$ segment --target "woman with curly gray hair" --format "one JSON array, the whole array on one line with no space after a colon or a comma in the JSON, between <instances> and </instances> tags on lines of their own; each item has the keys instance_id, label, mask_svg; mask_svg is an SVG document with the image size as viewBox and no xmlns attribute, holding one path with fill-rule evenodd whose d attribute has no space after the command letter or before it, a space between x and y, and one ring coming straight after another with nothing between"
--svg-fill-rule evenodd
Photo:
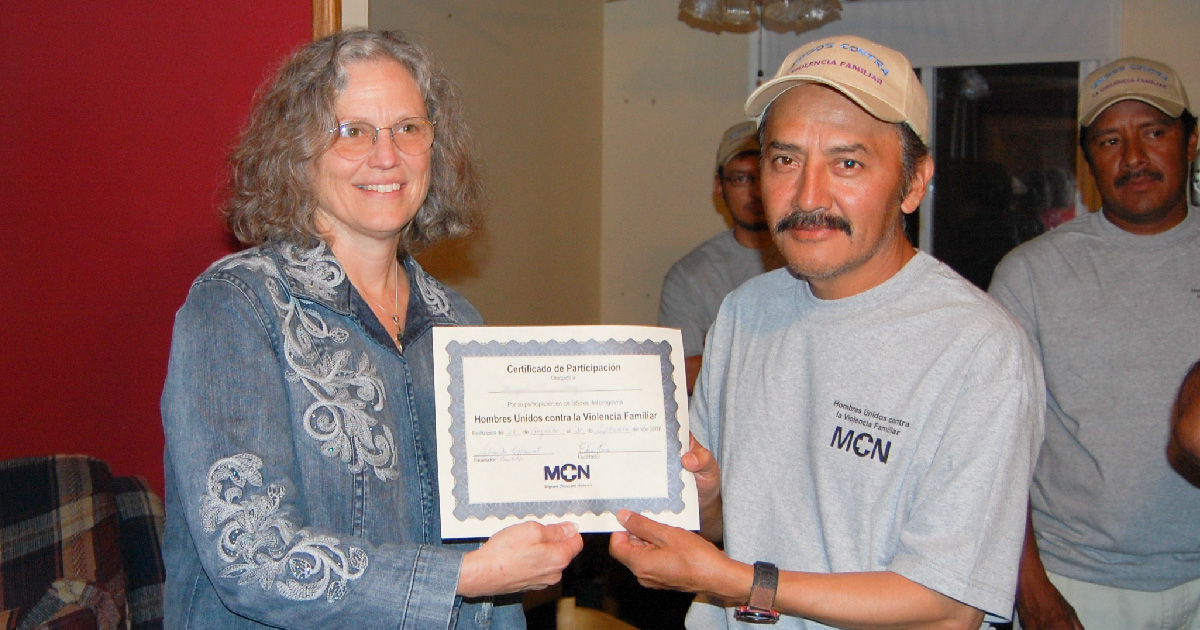
<instances>
[{"instance_id":1,"label":"woman with curly gray hair","mask_svg":"<svg viewBox=\"0 0 1200 630\"><path fill-rule=\"evenodd\" d=\"M483 191L455 88L420 47L395 34L352 30L330 36L295 52L259 94L231 162L230 196L223 213L231 231L251 248L218 261L197 279L177 316L162 407L166 437L167 517L164 551L167 574L166 627L277 628L379 627L424 628L524 627L518 592L552 585L583 544L575 525L524 523L501 531L481 545L442 543L436 475L431 327L480 324L479 314L461 295L430 277L410 255L419 248L474 228Z\"/></svg>"}]
</instances>

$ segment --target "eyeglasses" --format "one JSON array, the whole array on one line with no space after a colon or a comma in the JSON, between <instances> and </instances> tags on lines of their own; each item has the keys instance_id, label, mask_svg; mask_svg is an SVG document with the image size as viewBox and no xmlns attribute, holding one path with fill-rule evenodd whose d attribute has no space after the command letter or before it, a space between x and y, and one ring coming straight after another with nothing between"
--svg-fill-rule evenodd
<instances>
[{"instance_id":1,"label":"eyeglasses","mask_svg":"<svg viewBox=\"0 0 1200 630\"><path fill-rule=\"evenodd\" d=\"M746 173L735 173L721 178L723 181L733 186L740 187L745 187L755 185L758 180L757 176Z\"/></svg>"},{"instance_id":2,"label":"eyeglasses","mask_svg":"<svg viewBox=\"0 0 1200 630\"><path fill-rule=\"evenodd\" d=\"M369 154L376 142L379 132L387 130L393 143L400 152L414 156L421 155L430 150L435 136L435 123L424 118L414 117L398 122L390 127L376 127L364 122L345 122L328 131L335 134L333 148L338 154L347 159L359 159Z\"/></svg>"}]
</instances>

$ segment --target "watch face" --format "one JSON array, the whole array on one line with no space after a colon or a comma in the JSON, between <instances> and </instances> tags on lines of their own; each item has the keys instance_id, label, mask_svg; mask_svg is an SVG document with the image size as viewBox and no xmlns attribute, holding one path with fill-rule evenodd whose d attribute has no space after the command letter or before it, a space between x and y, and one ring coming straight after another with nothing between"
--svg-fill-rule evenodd
<instances>
[{"instance_id":1,"label":"watch face","mask_svg":"<svg viewBox=\"0 0 1200 630\"><path fill-rule=\"evenodd\" d=\"M746 606L740 606L735 609L734 614L735 620L747 623L762 624L773 624L777 622L779 618L779 613L771 609L763 609Z\"/></svg>"}]
</instances>

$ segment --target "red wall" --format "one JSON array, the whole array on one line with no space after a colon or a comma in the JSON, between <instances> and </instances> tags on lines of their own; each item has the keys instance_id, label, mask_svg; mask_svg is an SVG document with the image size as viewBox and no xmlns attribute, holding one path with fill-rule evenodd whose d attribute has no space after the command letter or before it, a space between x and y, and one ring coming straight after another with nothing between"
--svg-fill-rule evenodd
<instances>
[{"instance_id":1,"label":"red wall","mask_svg":"<svg viewBox=\"0 0 1200 630\"><path fill-rule=\"evenodd\" d=\"M5 1L0 31L0 213L10 246L0 257L0 459L54 453L85 453L107 460L117 474L140 474L162 491L162 435L158 404L166 369L173 315L184 299L190 281L212 261L235 247L216 216L225 155L244 119L254 90L282 56L311 37L311 3L306 0L209 0L191 3L154 0Z\"/></svg>"}]
</instances>

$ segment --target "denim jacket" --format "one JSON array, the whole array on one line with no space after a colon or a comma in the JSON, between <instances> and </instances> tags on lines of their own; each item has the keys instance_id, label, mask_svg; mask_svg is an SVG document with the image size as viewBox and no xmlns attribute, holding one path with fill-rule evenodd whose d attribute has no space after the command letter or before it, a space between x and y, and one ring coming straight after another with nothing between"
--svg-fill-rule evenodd
<instances>
[{"instance_id":1,"label":"denim jacket","mask_svg":"<svg viewBox=\"0 0 1200 630\"><path fill-rule=\"evenodd\" d=\"M411 292L400 353L325 244L309 249L276 242L220 259L195 281L176 319L167 378L161 403L165 434L167 521L164 549L167 576L165 620L167 629L286 628L524 628L518 597L464 601L455 594L463 554L477 543L443 544L440 535L435 438L431 327L438 325L476 325L481 316L461 295L435 281L409 256L404 259Z\"/></svg>"}]
</instances>

